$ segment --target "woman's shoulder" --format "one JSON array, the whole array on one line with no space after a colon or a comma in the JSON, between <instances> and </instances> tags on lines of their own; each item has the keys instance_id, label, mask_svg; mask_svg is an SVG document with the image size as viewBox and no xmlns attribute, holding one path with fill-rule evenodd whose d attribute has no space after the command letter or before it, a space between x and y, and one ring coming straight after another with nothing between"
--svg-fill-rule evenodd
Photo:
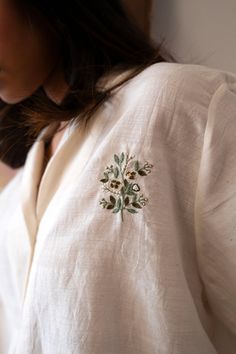
<instances>
[{"instance_id":1,"label":"woman's shoulder","mask_svg":"<svg viewBox=\"0 0 236 354\"><path fill-rule=\"evenodd\" d=\"M208 108L212 98L221 85L225 85L232 88L236 91L236 74L230 72L209 67L205 65L176 63L170 62L160 62L151 65L127 82L123 87L123 101L126 106L139 105L155 105L162 102L165 107L174 108L178 105L185 109L192 109L193 105L199 106L199 110L202 107Z\"/></svg>"},{"instance_id":2,"label":"woman's shoulder","mask_svg":"<svg viewBox=\"0 0 236 354\"><path fill-rule=\"evenodd\" d=\"M134 79L145 81L152 81L157 78L160 82L167 81L170 83L176 82L178 84L184 83L182 81L183 79L185 84L190 84L194 80L200 80L200 82L208 82L213 86L219 82L220 80L224 80L228 82L236 81L236 73L207 66L207 65L185 63L167 62L159 62L151 65L145 68L141 73L137 75Z\"/></svg>"},{"instance_id":3,"label":"woman's shoulder","mask_svg":"<svg viewBox=\"0 0 236 354\"><path fill-rule=\"evenodd\" d=\"M236 73L231 72L222 70L204 65L196 64L191 64L168 62L160 62L151 65L147 67L140 73L131 80L134 82L143 82L143 84L162 84L166 83L177 86L178 88L182 88L186 87L189 89L193 88L193 84L198 85L206 84L214 89L218 84L218 83L223 81L230 82L236 82Z\"/></svg>"}]
</instances>

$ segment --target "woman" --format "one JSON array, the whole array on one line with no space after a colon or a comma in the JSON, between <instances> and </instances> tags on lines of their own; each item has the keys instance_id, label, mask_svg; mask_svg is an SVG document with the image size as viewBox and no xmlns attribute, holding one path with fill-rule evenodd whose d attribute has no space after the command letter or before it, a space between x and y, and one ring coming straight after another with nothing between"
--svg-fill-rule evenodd
<instances>
[{"instance_id":1,"label":"woman","mask_svg":"<svg viewBox=\"0 0 236 354\"><path fill-rule=\"evenodd\" d=\"M5 354L76 354L181 354L186 353L197 354L236 353L235 212L236 143L234 136L236 129L236 78L234 74L195 64L184 64L168 61L127 16L119 0L89 0L51 1L37 0L16 2L3 0L0 6L0 96L2 101L0 139L1 160L19 170L2 192L0 198L0 353Z\"/></svg>"}]
</instances>

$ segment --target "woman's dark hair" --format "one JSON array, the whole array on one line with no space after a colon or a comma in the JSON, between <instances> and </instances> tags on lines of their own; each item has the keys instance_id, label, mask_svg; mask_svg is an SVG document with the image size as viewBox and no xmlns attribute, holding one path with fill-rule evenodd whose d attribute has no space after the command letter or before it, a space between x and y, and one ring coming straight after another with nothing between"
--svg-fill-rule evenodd
<instances>
[{"instance_id":1,"label":"woman's dark hair","mask_svg":"<svg viewBox=\"0 0 236 354\"><path fill-rule=\"evenodd\" d=\"M165 61L175 61L172 56L163 49L163 41L157 45L152 42L148 35L143 32L124 8L121 0L20 0L19 6L24 15L30 18L34 24L35 15L45 21L58 42L61 53L61 60L66 81L70 88L68 93L59 105L49 99L42 87L38 88L30 97L16 104L7 104L0 101L0 159L13 168L18 168L24 165L27 153L42 129L52 122L80 120L82 119L86 121L92 117L93 113L111 96L115 89L135 76L147 67L155 63ZM127 78L107 89L100 89L95 86L102 76L116 71L121 72L132 69Z\"/></svg>"}]
</instances>

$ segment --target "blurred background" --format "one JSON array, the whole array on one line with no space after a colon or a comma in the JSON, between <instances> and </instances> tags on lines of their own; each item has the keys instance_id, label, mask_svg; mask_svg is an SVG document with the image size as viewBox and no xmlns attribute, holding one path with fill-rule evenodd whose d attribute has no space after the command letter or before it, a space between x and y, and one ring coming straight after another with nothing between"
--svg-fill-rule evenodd
<instances>
[{"instance_id":1,"label":"blurred background","mask_svg":"<svg viewBox=\"0 0 236 354\"><path fill-rule=\"evenodd\" d=\"M150 33L153 38L157 40L164 35L168 41L167 49L172 52L178 61L185 63L197 63L219 69L236 73L236 48L235 44L236 32L235 18L236 10L236 0L231 0L152 0L152 7L150 23L151 23Z\"/></svg>"},{"instance_id":2,"label":"blurred background","mask_svg":"<svg viewBox=\"0 0 236 354\"><path fill-rule=\"evenodd\" d=\"M236 74L236 48L235 44L236 32L235 20L236 8L236 1L234 0L164 0L124 0L128 13L139 25L143 30L147 32L154 41L158 43L165 37L165 49L174 56L178 62L198 64L205 65L219 69L232 72ZM0 191L13 176L17 172L11 170L0 162Z\"/></svg>"}]
</instances>

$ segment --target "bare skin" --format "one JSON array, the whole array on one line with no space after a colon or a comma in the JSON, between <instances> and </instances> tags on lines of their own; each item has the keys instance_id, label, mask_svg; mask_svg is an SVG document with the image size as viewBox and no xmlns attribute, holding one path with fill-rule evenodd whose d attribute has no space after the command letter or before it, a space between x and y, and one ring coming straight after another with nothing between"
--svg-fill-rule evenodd
<instances>
[{"instance_id":1,"label":"bare skin","mask_svg":"<svg viewBox=\"0 0 236 354\"><path fill-rule=\"evenodd\" d=\"M25 15L23 16L15 6L14 0L1 0L0 5L0 99L7 103L14 104L19 102L32 95L35 90L41 86L50 99L59 104L65 95L68 89L60 64L60 52L55 40L49 33L47 26L43 23L42 19L37 18L36 21L30 23ZM51 144L49 158L53 155L62 135L64 130L54 136Z\"/></svg>"},{"instance_id":2,"label":"bare skin","mask_svg":"<svg viewBox=\"0 0 236 354\"><path fill-rule=\"evenodd\" d=\"M16 173L16 171L10 168L4 164L0 161L0 192L5 185Z\"/></svg>"}]
</instances>

